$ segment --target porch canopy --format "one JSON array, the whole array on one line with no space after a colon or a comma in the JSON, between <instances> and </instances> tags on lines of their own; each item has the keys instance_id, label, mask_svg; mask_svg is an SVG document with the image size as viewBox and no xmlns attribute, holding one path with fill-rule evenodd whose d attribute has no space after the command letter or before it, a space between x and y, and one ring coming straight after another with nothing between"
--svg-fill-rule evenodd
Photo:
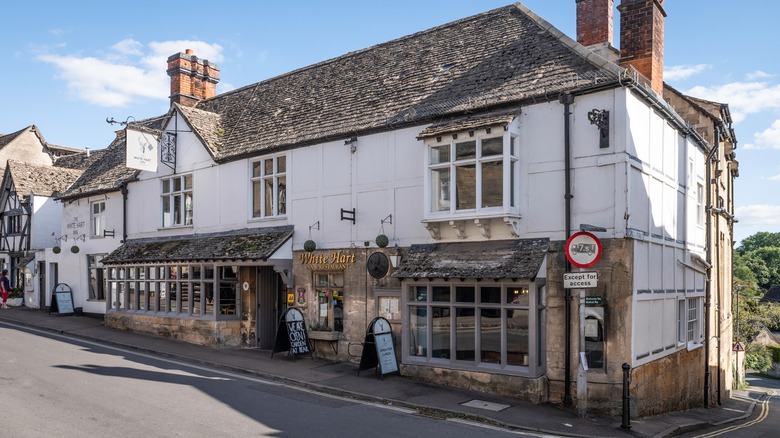
<instances>
[{"instance_id":1,"label":"porch canopy","mask_svg":"<svg viewBox=\"0 0 780 438\"><path fill-rule=\"evenodd\" d=\"M543 264L550 242L548 238L525 239L479 242L467 242L424 244L412 245L408 252L404 254L400 263L392 277L404 279L433 278L450 279L527 279L534 280Z\"/></svg>"},{"instance_id":2,"label":"porch canopy","mask_svg":"<svg viewBox=\"0 0 780 438\"><path fill-rule=\"evenodd\" d=\"M102 260L103 265L119 265L170 262L188 262L201 261L220 262L261 260L266 262L292 238L294 228L290 226L280 227L247 229L225 232L132 240L125 243Z\"/></svg>"}]
</instances>

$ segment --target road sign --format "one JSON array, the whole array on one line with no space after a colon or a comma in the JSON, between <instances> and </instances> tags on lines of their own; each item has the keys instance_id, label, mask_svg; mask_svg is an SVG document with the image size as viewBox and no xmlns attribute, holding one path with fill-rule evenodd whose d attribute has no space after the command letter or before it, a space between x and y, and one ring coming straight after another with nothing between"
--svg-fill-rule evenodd
<instances>
[{"instance_id":1,"label":"road sign","mask_svg":"<svg viewBox=\"0 0 780 438\"><path fill-rule=\"evenodd\" d=\"M578 288L576 289L585 288L596 288L598 284L598 274L595 272L578 272L574 273L564 273L563 277L564 289Z\"/></svg>"},{"instance_id":2,"label":"road sign","mask_svg":"<svg viewBox=\"0 0 780 438\"><path fill-rule=\"evenodd\" d=\"M603 305L603 297L599 296L588 296L584 297L584 303L586 306L590 305L595 306L599 306Z\"/></svg>"},{"instance_id":3,"label":"road sign","mask_svg":"<svg viewBox=\"0 0 780 438\"><path fill-rule=\"evenodd\" d=\"M580 231L572 235L567 241L565 247L565 251L567 258L575 267L586 268L593 266L600 258L602 254L602 246L600 241L594 234L584 231Z\"/></svg>"},{"instance_id":4,"label":"road sign","mask_svg":"<svg viewBox=\"0 0 780 438\"><path fill-rule=\"evenodd\" d=\"M744 352L745 350L744 344L741 342L734 342L732 349L735 352Z\"/></svg>"}]
</instances>

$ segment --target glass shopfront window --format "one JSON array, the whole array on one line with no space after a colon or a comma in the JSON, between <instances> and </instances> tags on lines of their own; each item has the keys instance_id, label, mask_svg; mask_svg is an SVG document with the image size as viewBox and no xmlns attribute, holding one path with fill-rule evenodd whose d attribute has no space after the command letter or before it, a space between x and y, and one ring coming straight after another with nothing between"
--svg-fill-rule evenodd
<instances>
[{"instance_id":1,"label":"glass shopfront window","mask_svg":"<svg viewBox=\"0 0 780 438\"><path fill-rule=\"evenodd\" d=\"M414 284L407 286L403 303L406 307L406 329L403 337L404 359L411 363L428 363L464 369L499 369L522 374L538 374L544 362L541 357L536 358L542 353L544 309L544 287L538 287L535 293L529 293L534 284L498 283L488 286L480 282L458 282L458 284Z\"/></svg>"},{"instance_id":2,"label":"glass shopfront window","mask_svg":"<svg viewBox=\"0 0 780 438\"><path fill-rule=\"evenodd\" d=\"M241 295L238 289L238 266L216 266L212 264L172 264L170 265L114 266L106 268L107 276L107 292L110 296L110 309L117 311L131 310L139 312L150 312L193 316L234 318L241 313Z\"/></svg>"}]
</instances>

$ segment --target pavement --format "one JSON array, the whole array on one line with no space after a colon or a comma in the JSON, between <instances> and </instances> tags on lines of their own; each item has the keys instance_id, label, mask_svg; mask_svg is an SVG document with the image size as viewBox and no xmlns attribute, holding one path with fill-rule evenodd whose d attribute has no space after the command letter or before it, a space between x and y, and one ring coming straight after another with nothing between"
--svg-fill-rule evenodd
<instances>
[{"instance_id":1,"label":"pavement","mask_svg":"<svg viewBox=\"0 0 780 438\"><path fill-rule=\"evenodd\" d=\"M748 391L732 391L732 397L719 406L694 409L650 417L630 419L630 428L621 428L621 417L579 417L576 410L547 405L538 405L511 398L500 397L485 393L436 385L395 374L386 375L382 378L370 369L357 373L357 364L326 361L318 358L300 357L295 360L283 353L271 354L270 350L250 349L216 349L159 337L113 329L105 326L102 317L86 316L63 316L25 307L13 307L9 309L0 309L0 327L16 326L61 334L80 339L162 357L266 379L337 396L415 410L418 414L437 417L467 419L524 431L536 432L554 436L591 437L666 437L712 426L717 426L747 418L751 415L755 404L764 397L764 392Z\"/></svg>"}]
</instances>

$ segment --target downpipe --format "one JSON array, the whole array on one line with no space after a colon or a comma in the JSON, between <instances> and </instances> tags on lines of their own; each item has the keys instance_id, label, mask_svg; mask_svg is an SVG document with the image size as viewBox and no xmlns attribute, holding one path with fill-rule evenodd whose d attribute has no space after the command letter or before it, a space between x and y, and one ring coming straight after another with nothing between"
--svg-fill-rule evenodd
<instances>
[{"instance_id":1,"label":"downpipe","mask_svg":"<svg viewBox=\"0 0 780 438\"><path fill-rule=\"evenodd\" d=\"M570 117L571 115L570 106L574 101L574 96L569 93L564 93L560 95L559 101L564 107L564 142L565 164L565 192L564 196L565 204L565 224L566 240L571 236L571 201L572 197L571 190L571 162ZM565 289L565 367L564 390L564 406L572 406L571 387L572 383L571 378L571 309L572 297L570 289ZM565 273L571 272L571 264L566 257L565 268Z\"/></svg>"}]
</instances>

